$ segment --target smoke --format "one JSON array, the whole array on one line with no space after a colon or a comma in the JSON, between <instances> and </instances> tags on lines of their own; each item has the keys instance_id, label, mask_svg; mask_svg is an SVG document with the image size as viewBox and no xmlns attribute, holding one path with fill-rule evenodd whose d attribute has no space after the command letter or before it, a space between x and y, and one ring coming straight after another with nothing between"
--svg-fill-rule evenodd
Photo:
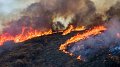
<instances>
[{"instance_id":1,"label":"smoke","mask_svg":"<svg viewBox=\"0 0 120 67\"><path fill-rule=\"evenodd\" d=\"M119 14L120 10L120 2L118 2L110 8L107 12L107 15L111 17L111 18L114 17L120 18L120 12Z\"/></svg>"},{"instance_id":2,"label":"smoke","mask_svg":"<svg viewBox=\"0 0 120 67\"><path fill-rule=\"evenodd\" d=\"M92 0L90 1L94 2L96 9L97 14L98 13L102 13L103 14L107 11L114 5L119 1L120 1L120 0L113 0L115 1L111 0Z\"/></svg>"},{"instance_id":3,"label":"smoke","mask_svg":"<svg viewBox=\"0 0 120 67\"><path fill-rule=\"evenodd\" d=\"M113 3L111 0L108 2L108 0L101 1L95 0L50 0L52 1L46 0L38 0L32 1L34 0L28 1L26 1L22 0L21 3L26 3L28 4L21 7L24 7L23 11L18 15L22 14L22 16L19 16L19 19L13 20L6 24L0 26L4 26L3 32L7 32L11 34L17 34L21 32L23 26L24 27L25 27L28 31L30 27L31 28L36 29L42 31L50 29L56 30L54 31L62 29L63 30L67 28L69 24L73 24L75 26L82 26L82 25L86 26L97 23L99 22L100 24L103 20L103 18L101 19L102 16L99 14L96 13L101 13L102 15L102 12L107 13L105 12L110 10L110 12L108 12L108 16L111 11L110 8L111 7L119 0L115 0ZM11 12L14 13L14 11ZM29 7L28 5L29 3ZM100 6L101 5L103 6Z\"/></svg>"},{"instance_id":4,"label":"smoke","mask_svg":"<svg viewBox=\"0 0 120 67\"><path fill-rule=\"evenodd\" d=\"M7 32L11 34L15 34L20 33L23 26L27 28L27 29L31 27L31 28L40 30L44 31L43 30L51 29L51 28L55 30L57 30L57 27L55 29L54 26L57 26L60 28L62 27L59 27L59 26L63 25L61 26L66 27L62 29L66 29L69 24L72 23L77 26L81 25L82 24L87 24L85 25L92 23L90 20L95 12L95 8L93 3L89 0L73 0L75 1L71 0L50 0L52 1L46 0L38 0L40 1L35 3L31 2L34 4L32 4L22 11L22 16L17 20L10 21L9 23L5 24L4 23L5 27L3 30L3 32ZM56 20L56 22L53 21L56 17L61 18L61 17L65 20L62 22L58 20ZM54 25L54 24L58 24L59 25ZM22 1L21 1L22 3L24 2ZM25 2L27 2L26 0Z\"/></svg>"}]
</instances>

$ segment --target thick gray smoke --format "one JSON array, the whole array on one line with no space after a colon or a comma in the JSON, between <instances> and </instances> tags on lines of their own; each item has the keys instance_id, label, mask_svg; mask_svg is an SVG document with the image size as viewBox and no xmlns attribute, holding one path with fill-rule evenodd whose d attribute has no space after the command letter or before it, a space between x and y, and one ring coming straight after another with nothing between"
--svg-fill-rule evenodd
<instances>
[{"instance_id":1,"label":"thick gray smoke","mask_svg":"<svg viewBox=\"0 0 120 67\"><path fill-rule=\"evenodd\" d=\"M51 1L47 0L40 0L39 2L31 4L23 13L25 15L23 16L18 20L13 21L8 24L6 24L7 29L6 27L3 31L4 32L9 32L11 34L16 34L22 31L21 30L21 29L23 26L27 28L33 27L32 28L40 30L44 30L51 29L51 28L55 30L58 28L56 27L55 29L54 26L60 26L67 27L69 23L75 22L73 24L77 26L84 24L85 25L90 24L92 23L91 19L93 19L92 15L93 16L95 12L95 8L93 2L92 2L89 0L49 0ZM62 17L66 20L69 16L72 16L72 18L68 19L72 21L70 22L58 22L60 21L53 22L54 18L56 18L58 16ZM53 24L57 24L56 23L61 25L55 25Z\"/></svg>"},{"instance_id":2,"label":"thick gray smoke","mask_svg":"<svg viewBox=\"0 0 120 67\"><path fill-rule=\"evenodd\" d=\"M73 0L75 1L71 0L50 0L52 1L46 0L41 0L40 3L37 3L30 6L27 10L27 12L26 10L28 16L33 16L31 17L38 16L50 16L50 18L44 18L46 21L46 19L50 19L52 23L53 24L58 22L56 21L57 22L53 22L54 17L55 19L57 16L61 17L66 18L72 15L72 18L68 20L72 20L70 21L73 22L77 25L86 23L88 24L90 23L90 19L91 19L95 12L95 8L93 3L89 0ZM65 26L69 26L67 25L71 22L59 22ZM50 21L48 22L50 23Z\"/></svg>"},{"instance_id":3,"label":"thick gray smoke","mask_svg":"<svg viewBox=\"0 0 120 67\"><path fill-rule=\"evenodd\" d=\"M11 34L15 34L13 35L20 33L22 29L22 27L26 27L26 28L28 31L30 27L34 29L37 29L42 31L50 29L57 30L58 30L58 28L64 29L70 24L74 24L74 26L80 26L84 25L85 26L96 23L101 23L104 18L100 18L103 17L99 14L97 14L98 8L98 5L96 5L99 1L93 0L49 0L51 1L47 0L38 0L40 1L32 4L27 8L25 10L23 13L23 16L18 20L11 21L10 23L6 24L5 23L5 27L3 31L3 32L7 32ZM103 3L109 2L106 0L104 1L100 1L101 4L102 4L107 7L107 5ZM110 7L114 5L118 0L117 0L113 3L110 0L110 3L112 3L108 8L110 9ZM54 22L53 20L56 18L57 18L59 19ZM60 17L64 17L62 19L58 18ZM110 11L109 13L108 11L108 15L110 14L111 10ZM103 8L104 7L99 7L99 8ZM66 20L70 20L71 21L66 21ZM106 13L106 10L105 11ZM70 17L72 18L69 18ZM106 18L105 19L106 21Z\"/></svg>"},{"instance_id":4,"label":"thick gray smoke","mask_svg":"<svg viewBox=\"0 0 120 67\"><path fill-rule=\"evenodd\" d=\"M115 17L116 17L120 19L120 2L118 2L110 8L107 12L107 14L110 18Z\"/></svg>"}]
</instances>

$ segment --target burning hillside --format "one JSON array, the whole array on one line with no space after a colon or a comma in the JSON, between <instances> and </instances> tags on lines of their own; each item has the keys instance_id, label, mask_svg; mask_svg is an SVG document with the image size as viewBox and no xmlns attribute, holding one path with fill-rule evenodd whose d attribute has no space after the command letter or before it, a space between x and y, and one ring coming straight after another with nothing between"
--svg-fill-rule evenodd
<instances>
[{"instance_id":1,"label":"burning hillside","mask_svg":"<svg viewBox=\"0 0 120 67\"><path fill-rule=\"evenodd\" d=\"M94 36L100 34L102 30L103 31L107 29L103 26L99 26L97 27L96 27L93 29L89 31L89 30L86 32L82 34L78 34L73 37L70 37L72 38L68 40L64 43L66 44L62 44L59 49L60 50L61 50L66 53L69 53L65 51L67 48L67 46L70 46L70 43L74 43L78 41L83 40L87 38L88 38L88 37L93 35Z\"/></svg>"},{"instance_id":2,"label":"burning hillside","mask_svg":"<svg viewBox=\"0 0 120 67\"><path fill-rule=\"evenodd\" d=\"M0 20L2 27L1 26L0 43L0 62L1 66L5 67L6 66L15 66L25 67L23 66L31 67L29 66L36 67L38 64L38 67L42 65L44 67L47 63L49 67L50 66L55 67L59 67L66 66L64 67L72 66L80 66L84 67L88 66L92 67L97 66L96 63L102 64L104 64L99 67L105 67L105 65L112 65L111 62L115 63L115 65L119 65L120 51L119 53L120 47L120 26L120 4L119 6L120 2L119 0L115 0L114 2L106 0L101 0L101 2L96 0L50 0L52 1L44 0L36 0L31 3L28 7L24 8L25 9L19 13L21 14L20 16L7 21L6 19L4 24ZM101 6L97 4L105 5L104 6L104 8ZM89 64L93 62L93 66ZM5 1L0 1L1 2L3 3ZM30 56L28 55L33 55L34 56ZM11 0L10 3L12 2ZM55 59L57 60L52 60Z\"/></svg>"},{"instance_id":3,"label":"burning hillside","mask_svg":"<svg viewBox=\"0 0 120 67\"><path fill-rule=\"evenodd\" d=\"M6 46L1 47L5 50L2 54L1 52L0 61L0 63L2 67L8 66L12 66L17 67L15 66L26 67L37 67L35 66L48 67L50 66L55 67L53 66L57 67L61 66L64 67L73 66L78 67L76 66L86 67L90 66L91 67L95 66L100 67L111 66L119 66L119 62L120 60L118 59L119 57L119 38L115 39L117 36L114 39L108 40L110 35L112 38L113 37L115 36L111 36L111 34L107 35L108 32L104 26L99 26L92 28L89 30L85 32L86 31L72 31L72 32L68 34L63 36L62 33L63 32L57 33L56 33L39 37L34 38L26 41L22 43L18 43L19 46L11 50L9 50L7 49L11 47L6 48ZM69 43L71 44L66 44L65 49L66 52L65 53L58 49L64 45L60 45L63 44L71 40L73 40ZM85 33L85 34L89 34L89 36L87 35L87 36L85 35L85 39L84 37L83 40L79 39L72 39L72 38L76 36L79 32L79 36L84 36L83 34ZM108 37L105 41L105 42L100 39L105 37L105 36ZM76 42L73 43L74 40L79 40ZM93 33L94 31L98 33L94 34ZM88 31L91 31L90 35L88 32ZM99 29L99 30L97 29L98 27ZM119 32L114 32L117 33ZM101 34L100 32L101 30ZM101 38L99 38L100 36ZM78 41L80 40L82 41ZM15 45L17 45L16 43ZM67 51L67 55L66 53ZM93 41L90 41L91 40ZM111 42L113 43L110 43ZM106 44L108 45L105 45ZM112 46L109 46L110 45Z\"/></svg>"}]
</instances>

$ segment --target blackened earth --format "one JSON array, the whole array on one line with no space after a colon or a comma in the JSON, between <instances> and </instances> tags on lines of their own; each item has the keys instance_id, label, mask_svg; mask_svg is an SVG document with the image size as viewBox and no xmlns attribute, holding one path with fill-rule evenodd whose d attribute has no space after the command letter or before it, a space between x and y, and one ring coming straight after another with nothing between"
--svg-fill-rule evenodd
<instances>
[{"instance_id":1,"label":"blackened earth","mask_svg":"<svg viewBox=\"0 0 120 67\"><path fill-rule=\"evenodd\" d=\"M62 52L58 50L60 45L61 44L65 42L66 40L72 36L73 36L78 32L73 32L69 34L64 36L61 35L62 33L53 34L45 36L39 37L34 38L26 41L22 43L14 44L15 45L19 45L14 47L16 48L14 48L8 47L3 50L0 55L0 67L120 67L119 64L120 66L120 53L117 49L116 51L116 46L115 49L113 48L112 52L107 48L101 50L93 56L87 61L86 62L82 61L76 59L76 56L69 56L69 55Z\"/></svg>"}]
</instances>

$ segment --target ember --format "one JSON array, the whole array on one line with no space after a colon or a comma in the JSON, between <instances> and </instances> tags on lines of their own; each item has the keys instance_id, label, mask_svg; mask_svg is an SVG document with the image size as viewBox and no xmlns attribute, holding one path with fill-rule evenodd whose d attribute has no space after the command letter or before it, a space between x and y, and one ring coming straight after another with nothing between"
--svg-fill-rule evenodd
<instances>
[{"instance_id":1,"label":"ember","mask_svg":"<svg viewBox=\"0 0 120 67\"><path fill-rule=\"evenodd\" d=\"M77 59L80 60L81 58L81 56L78 56Z\"/></svg>"}]
</instances>

